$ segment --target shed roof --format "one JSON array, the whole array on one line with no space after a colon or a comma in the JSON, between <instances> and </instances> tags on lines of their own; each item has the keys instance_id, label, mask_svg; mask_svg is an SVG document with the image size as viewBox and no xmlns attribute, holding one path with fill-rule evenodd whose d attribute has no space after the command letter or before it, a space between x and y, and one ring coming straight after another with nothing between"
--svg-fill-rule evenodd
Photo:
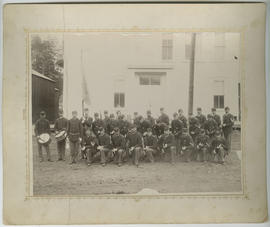
<instances>
[{"instance_id":1,"label":"shed roof","mask_svg":"<svg viewBox=\"0 0 270 227\"><path fill-rule=\"evenodd\" d=\"M56 82L56 81L38 72L32 69L32 75L34 75L38 77L42 78L46 80L53 81L51 82Z\"/></svg>"}]
</instances>

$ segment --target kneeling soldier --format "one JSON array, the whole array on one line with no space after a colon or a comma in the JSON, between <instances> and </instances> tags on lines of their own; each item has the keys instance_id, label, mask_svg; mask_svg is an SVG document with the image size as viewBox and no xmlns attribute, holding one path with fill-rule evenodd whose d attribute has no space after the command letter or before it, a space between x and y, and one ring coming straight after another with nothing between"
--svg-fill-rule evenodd
<instances>
[{"instance_id":1,"label":"kneeling soldier","mask_svg":"<svg viewBox=\"0 0 270 227\"><path fill-rule=\"evenodd\" d=\"M147 131L147 133L145 137L144 138L144 144L145 148L144 149L149 160L149 161L153 163L154 161L154 159L153 154L154 156L157 152L157 140L156 135L155 137L152 133L152 129L150 128L148 128Z\"/></svg>"},{"instance_id":2,"label":"kneeling soldier","mask_svg":"<svg viewBox=\"0 0 270 227\"><path fill-rule=\"evenodd\" d=\"M129 154L127 155L132 155L133 161L134 164L138 167L143 145L142 140L141 134L139 132L138 133L135 125L133 125L132 124L131 129L127 134L126 139L126 146L129 152L128 152Z\"/></svg>"},{"instance_id":3,"label":"kneeling soldier","mask_svg":"<svg viewBox=\"0 0 270 227\"><path fill-rule=\"evenodd\" d=\"M202 161L206 162L207 160L207 156L209 148L209 143L208 145L209 138L210 137L205 134L205 130L201 128L200 133L196 139L196 143L195 141L198 156L199 156L200 161Z\"/></svg>"},{"instance_id":4,"label":"kneeling soldier","mask_svg":"<svg viewBox=\"0 0 270 227\"><path fill-rule=\"evenodd\" d=\"M165 153L170 153L170 161L173 165L175 161L176 150L175 139L175 138L173 134L170 131L168 126L167 125L164 129L164 133L161 137L160 139L162 146L162 153L167 154Z\"/></svg>"},{"instance_id":5,"label":"kneeling soldier","mask_svg":"<svg viewBox=\"0 0 270 227\"><path fill-rule=\"evenodd\" d=\"M228 152L228 148L225 140L222 136L220 131L218 131L217 130L216 135L211 144L212 152L212 161L214 160L217 155L218 162L222 164L224 163L224 159L227 152Z\"/></svg>"},{"instance_id":6,"label":"kneeling soldier","mask_svg":"<svg viewBox=\"0 0 270 227\"><path fill-rule=\"evenodd\" d=\"M194 146L192 138L188 133L188 129L186 128L184 128L183 131L183 133L181 137L181 154L185 155L184 156L185 161L188 162L190 161L190 157L194 149Z\"/></svg>"},{"instance_id":7,"label":"kneeling soldier","mask_svg":"<svg viewBox=\"0 0 270 227\"><path fill-rule=\"evenodd\" d=\"M92 161L92 157L97 153L98 140L94 133L89 129L87 129L85 133L85 136L83 142L83 146L82 150L85 150L85 152L87 156L87 165L90 166L93 160Z\"/></svg>"},{"instance_id":8,"label":"kneeling soldier","mask_svg":"<svg viewBox=\"0 0 270 227\"><path fill-rule=\"evenodd\" d=\"M100 128L100 133L98 138L99 142L99 146L97 148L100 152L101 162L102 166L105 166L107 161L108 163L112 158L112 152L110 148L111 148L111 140L109 135L105 133L105 129L104 128Z\"/></svg>"},{"instance_id":9,"label":"kneeling soldier","mask_svg":"<svg viewBox=\"0 0 270 227\"><path fill-rule=\"evenodd\" d=\"M115 128L114 131L114 133L112 137L112 142L113 150L112 148L113 156L114 154L116 159L119 167L122 165L122 160L125 154L125 139L123 135L121 133L120 135L120 130L119 128Z\"/></svg>"}]
</instances>

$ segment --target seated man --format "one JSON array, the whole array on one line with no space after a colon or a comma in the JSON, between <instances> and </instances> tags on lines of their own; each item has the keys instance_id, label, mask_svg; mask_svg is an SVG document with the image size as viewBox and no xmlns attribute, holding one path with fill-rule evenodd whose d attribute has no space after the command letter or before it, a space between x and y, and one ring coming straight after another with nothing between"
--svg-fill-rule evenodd
<instances>
[{"instance_id":1,"label":"seated man","mask_svg":"<svg viewBox=\"0 0 270 227\"><path fill-rule=\"evenodd\" d=\"M217 157L219 163L223 164L224 162L225 155L227 154L228 150L228 148L225 140L222 136L220 131L216 131L216 133L214 139L212 140L211 147L211 159L212 161Z\"/></svg>"},{"instance_id":2,"label":"seated man","mask_svg":"<svg viewBox=\"0 0 270 227\"><path fill-rule=\"evenodd\" d=\"M90 166L93 161L93 156L95 156L97 152L98 140L96 136L95 135L92 130L88 129L86 129L85 134L85 136L82 143L83 145L82 150L84 150L87 156L87 165Z\"/></svg>"},{"instance_id":3,"label":"seated man","mask_svg":"<svg viewBox=\"0 0 270 227\"><path fill-rule=\"evenodd\" d=\"M170 154L170 160L171 164L174 164L175 162L176 149L175 138L173 134L170 131L168 126L167 125L164 129L164 133L160 138L160 143L162 147L162 149L161 149L163 154Z\"/></svg>"},{"instance_id":4,"label":"seated man","mask_svg":"<svg viewBox=\"0 0 270 227\"><path fill-rule=\"evenodd\" d=\"M196 139L195 144L196 144L197 154L199 157L200 161L202 161L206 162L207 160L207 155L209 150L209 146L208 142L210 137L205 134L205 130L201 128L200 133Z\"/></svg>"},{"instance_id":5,"label":"seated man","mask_svg":"<svg viewBox=\"0 0 270 227\"><path fill-rule=\"evenodd\" d=\"M141 135L137 130L135 125L132 125L130 130L127 134L126 139L126 146L128 150L128 155L132 155L133 162L137 167L139 166L139 162L142 151L143 144Z\"/></svg>"},{"instance_id":6,"label":"seated man","mask_svg":"<svg viewBox=\"0 0 270 227\"><path fill-rule=\"evenodd\" d=\"M153 129L149 128L147 130L146 136L144 138L144 149L146 153L147 157L152 164L154 161L154 159L153 154L154 156L157 152L157 137L152 134L152 130Z\"/></svg>"},{"instance_id":7,"label":"seated man","mask_svg":"<svg viewBox=\"0 0 270 227\"><path fill-rule=\"evenodd\" d=\"M189 162L191 157L191 155L194 149L194 146L192 138L188 133L188 129L187 128L183 128L183 133L181 137L181 154L185 155L184 156L184 160L187 162Z\"/></svg>"},{"instance_id":8,"label":"seated man","mask_svg":"<svg viewBox=\"0 0 270 227\"><path fill-rule=\"evenodd\" d=\"M114 134L112 136L112 144L113 150L112 148L113 156L114 154L116 159L119 167L122 165L122 160L125 155L125 137L120 133L120 129L119 128L115 128L114 130Z\"/></svg>"},{"instance_id":9,"label":"seated man","mask_svg":"<svg viewBox=\"0 0 270 227\"><path fill-rule=\"evenodd\" d=\"M108 163L112 158L111 144L111 140L109 135L105 133L105 129L102 127L101 129L100 127L100 132L98 138L99 142L99 146L96 148L99 150L101 159L101 165L104 166L105 166L107 161Z\"/></svg>"}]
</instances>

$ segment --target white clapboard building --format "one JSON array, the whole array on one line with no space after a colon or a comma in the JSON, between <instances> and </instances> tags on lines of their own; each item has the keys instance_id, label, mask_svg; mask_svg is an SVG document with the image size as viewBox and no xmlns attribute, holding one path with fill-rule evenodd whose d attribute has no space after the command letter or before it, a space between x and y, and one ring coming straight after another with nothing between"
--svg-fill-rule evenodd
<instances>
[{"instance_id":1,"label":"white clapboard building","mask_svg":"<svg viewBox=\"0 0 270 227\"><path fill-rule=\"evenodd\" d=\"M119 109L124 113L132 115L136 111L144 116L147 110L151 110L154 116L158 116L160 107L164 107L166 112L171 115L181 107L187 115L190 101L190 74L191 66L190 62L192 50L191 33L166 33L155 32L149 33L140 32L133 33L113 32L81 33L64 33L64 60L65 64L64 77L64 110L67 116L71 117L71 110L77 110L81 116L83 106L88 106L91 113L97 112L102 114L104 110L114 113ZM233 115L240 119L240 37L239 33L226 33L204 32L195 34L194 56L193 109L195 113L197 107L201 107L204 113L209 113L212 107L216 107L219 113L223 115L225 106L229 106Z\"/></svg>"}]
</instances>

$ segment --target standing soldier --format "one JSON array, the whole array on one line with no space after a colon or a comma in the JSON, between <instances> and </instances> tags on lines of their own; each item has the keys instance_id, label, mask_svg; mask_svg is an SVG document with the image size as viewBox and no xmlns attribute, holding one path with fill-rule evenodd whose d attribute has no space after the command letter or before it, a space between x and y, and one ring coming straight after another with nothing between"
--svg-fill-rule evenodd
<instances>
[{"instance_id":1,"label":"standing soldier","mask_svg":"<svg viewBox=\"0 0 270 227\"><path fill-rule=\"evenodd\" d=\"M92 130L88 129L86 130L86 134L83 141L83 147L86 152L87 156L87 165L90 166L93 160L93 156L97 153L98 140L96 136L95 135Z\"/></svg>"},{"instance_id":2,"label":"standing soldier","mask_svg":"<svg viewBox=\"0 0 270 227\"><path fill-rule=\"evenodd\" d=\"M171 164L174 164L175 162L176 151L175 138L173 134L170 131L168 126L167 125L164 129L164 133L161 137L160 140L159 144L160 143L162 148L161 149L163 154L170 154L170 160Z\"/></svg>"},{"instance_id":3,"label":"standing soldier","mask_svg":"<svg viewBox=\"0 0 270 227\"><path fill-rule=\"evenodd\" d=\"M86 134L86 130L88 129L92 129L93 118L89 116L89 110L90 109L86 108L85 107L83 115L81 119L81 123L83 128L83 138ZM81 150L82 159L86 159L86 155L85 151Z\"/></svg>"},{"instance_id":4,"label":"standing soldier","mask_svg":"<svg viewBox=\"0 0 270 227\"><path fill-rule=\"evenodd\" d=\"M188 132L187 128L184 128L183 131L183 133L181 137L181 152L184 156L184 159L186 162L190 162L191 156L192 152L193 154L194 146L193 141L191 136L188 133Z\"/></svg>"},{"instance_id":5,"label":"standing soldier","mask_svg":"<svg viewBox=\"0 0 270 227\"><path fill-rule=\"evenodd\" d=\"M210 114L208 114L207 117L207 119L204 125L204 128L206 132L206 135L208 135L210 140L209 142L211 143L212 140L215 135L216 130L218 130L218 126L216 121L214 120L212 115Z\"/></svg>"},{"instance_id":6,"label":"standing soldier","mask_svg":"<svg viewBox=\"0 0 270 227\"><path fill-rule=\"evenodd\" d=\"M46 114L45 111L41 111L40 114L40 118L36 121L35 126L35 133L37 140L38 146L38 150L40 162L44 161L43 160L42 149L43 146L45 148L47 155L47 160L50 162L52 162L50 153L49 144L50 143L43 144L39 143L38 140L41 134L46 133L50 135L51 134L50 130L50 126L49 122L46 118Z\"/></svg>"},{"instance_id":7,"label":"standing soldier","mask_svg":"<svg viewBox=\"0 0 270 227\"><path fill-rule=\"evenodd\" d=\"M228 150L230 153L231 149L231 135L233 130L232 126L234 125L234 118L232 114L230 114L230 109L231 108L227 107L225 109L225 114L223 116L223 122L222 127L225 139L228 147Z\"/></svg>"},{"instance_id":8,"label":"standing soldier","mask_svg":"<svg viewBox=\"0 0 270 227\"><path fill-rule=\"evenodd\" d=\"M165 112L163 107L161 108L160 109L160 114L161 114L158 119L160 123L166 123L164 124L169 125L169 118L167 114Z\"/></svg>"},{"instance_id":9,"label":"standing soldier","mask_svg":"<svg viewBox=\"0 0 270 227\"><path fill-rule=\"evenodd\" d=\"M200 133L196 139L195 144L197 151L198 157L199 155L199 160L205 162L207 161L207 156L209 149L209 136L206 135L204 129L200 129Z\"/></svg>"},{"instance_id":10,"label":"standing soldier","mask_svg":"<svg viewBox=\"0 0 270 227\"><path fill-rule=\"evenodd\" d=\"M174 133L176 144L176 152L179 153L180 151L180 145L181 147L180 142L181 142L180 140L182 133L183 125L182 121L179 120L179 117L177 113L174 113L173 118L174 116L174 118L171 123L171 128L173 135Z\"/></svg>"},{"instance_id":11,"label":"standing soldier","mask_svg":"<svg viewBox=\"0 0 270 227\"><path fill-rule=\"evenodd\" d=\"M216 156L217 156L218 162L222 164L224 163L224 159L228 149L225 139L221 136L221 132L220 131L216 131L216 135L211 144L211 160L214 161L215 157Z\"/></svg>"},{"instance_id":12,"label":"standing soldier","mask_svg":"<svg viewBox=\"0 0 270 227\"><path fill-rule=\"evenodd\" d=\"M149 109L147 112L147 118L146 119L149 123L151 128L153 128L153 127L155 124L155 119L151 116L151 112Z\"/></svg>"},{"instance_id":13,"label":"standing soldier","mask_svg":"<svg viewBox=\"0 0 270 227\"><path fill-rule=\"evenodd\" d=\"M198 119L191 114L190 113L189 120L189 132L194 142L196 139L196 137L199 133L200 129L200 125Z\"/></svg>"},{"instance_id":14,"label":"standing soldier","mask_svg":"<svg viewBox=\"0 0 270 227\"><path fill-rule=\"evenodd\" d=\"M71 118L68 122L68 126L67 133L70 143L71 162L70 164L72 164L76 163L77 155L78 155L80 142L82 141L83 133L83 128L81 122L77 117L77 111L72 111L72 120Z\"/></svg>"},{"instance_id":15,"label":"standing soldier","mask_svg":"<svg viewBox=\"0 0 270 227\"><path fill-rule=\"evenodd\" d=\"M197 109L197 113L196 117L198 120L200 127L200 128L203 127L206 120L206 119L205 115L202 114L202 110L199 106Z\"/></svg>"},{"instance_id":16,"label":"standing soldier","mask_svg":"<svg viewBox=\"0 0 270 227\"><path fill-rule=\"evenodd\" d=\"M104 166L106 165L106 162L108 162L112 160L111 142L110 136L109 135L105 133L105 129L104 128L100 128L100 132L98 138L99 142L99 146L96 148L100 151L101 165Z\"/></svg>"},{"instance_id":17,"label":"standing soldier","mask_svg":"<svg viewBox=\"0 0 270 227\"><path fill-rule=\"evenodd\" d=\"M95 113L94 116L94 120L92 124L92 129L96 136L98 136L100 132L101 128L105 127L104 126L103 121L99 118L99 114L97 113Z\"/></svg>"},{"instance_id":18,"label":"standing soldier","mask_svg":"<svg viewBox=\"0 0 270 227\"><path fill-rule=\"evenodd\" d=\"M126 146L128 150L128 155L132 155L133 162L137 167L139 166L139 162L142 151L143 144L142 139L142 138L139 132L137 132L136 127L135 125L132 125L130 130L127 134L126 139Z\"/></svg>"},{"instance_id":19,"label":"standing soldier","mask_svg":"<svg viewBox=\"0 0 270 227\"><path fill-rule=\"evenodd\" d=\"M56 135L62 131L67 132L68 125L68 121L67 119L63 117L63 110L59 110L59 117L56 121L54 126L55 132ZM58 161L62 161L61 160L65 161L65 152L66 138L62 138L64 139L57 141L58 159Z\"/></svg>"},{"instance_id":20,"label":"standing soldier","mask_svg":"<svg viewBox=\"0 0 270 227\"><path fill-rule=\"evenodd\" d=\"M183 110L181 109L178 110L179 120L181 120L183 124L184 129L185 128L187 128L187 119L183 114Z\"/></svg>"},{"instance_id":21,"label":"standing soldier","mask_svg":"<svg viewBox=\"0 0 270 227\"><path fill-rule=\"evenodd\" d=\"M146 135L147 131L148 128L152 128L151 122L149 121L145 118L141 117L140 122L140 132L142 135Z\"/></svg>"},{"instance_id":22,"label":"standing soldier","mask_svg":"<svg viewBox=\"0 0 270 227\"><path fill-rule=\"evenodd\" d=\"M220 128L221 124L221 119L219 115L217 114L216 113L216 108L212 108L211 110L212 112L212 116L213 118L216 122L218 127Z\"/></svg>"},{"instance_id":23,"label":"standing soldier","mask_svg":"<svg viewBox=\"0 0 270 227\"><path fill-rule=\"evenodd\" d=\"M134 112L133 119L133 124L135 124L137 128L138 128L138 127L140 123L140 115L139 117L138 112Z\"/></svg>"},{"instance_id":24,"label":"standing soldier","mask_svg":"<svg viewBox=\"0 0 270 227\"><path fill-rule=\"evenodd\" d=\"M127 134L129 126L129 122L124 119L125 117L126 116L123 115L119 116L119 117L117 121L117 126L120 130L120 133L125 136Z\"/></svg>"},{"instance_id":25,"label":"standing soldier","mask_svg":"<svg viewBox=\"0 0 270 227\"><path fill-rule=\"evenodd\" d=\"M105 110L104 113L103 126L104 124L105 132L108 134L110 134L109 126L110 122L110 118L108 113L109 112Z\"/></svg>"},{"instance_id":26,"label":"standing soldier","mask_svg":"<svg viewBox=\"0 0 270 227\"><path fill-rule=\"evenodd\" d=\"M157 137L152 134L152 128L149 128L148 127L146 136L144 138L144 149L146 153L147 157L152 164L154 161L154 155L157 154Z\"/></svg>"},{"instance_id":27,"label":"standing soldier","mask_svg":"<svg viewBox=\"0 0 270 227\"><path fill-rule=\"evenodd\" d=\"M114 130L117 126L117 120L115 118L114 114L110 114L108 125L108 133L109 135L113 135L114 134Z\"/></svg>"},{"instance_id":28,"label":"standing soldier","mask_svg":"<svg viewBox=\"0 0 270 227\"><path fill-rule=\"evenodd\" d=\"M115 156L118 166L120 167L122 164L123 159L125 155L125 138L121 133L120 135L120 130L119 128L115 128L114 130L115 132L113 136L112 137L112 147L113 147L112 151Z\"/></svg>"}]
</instances>

